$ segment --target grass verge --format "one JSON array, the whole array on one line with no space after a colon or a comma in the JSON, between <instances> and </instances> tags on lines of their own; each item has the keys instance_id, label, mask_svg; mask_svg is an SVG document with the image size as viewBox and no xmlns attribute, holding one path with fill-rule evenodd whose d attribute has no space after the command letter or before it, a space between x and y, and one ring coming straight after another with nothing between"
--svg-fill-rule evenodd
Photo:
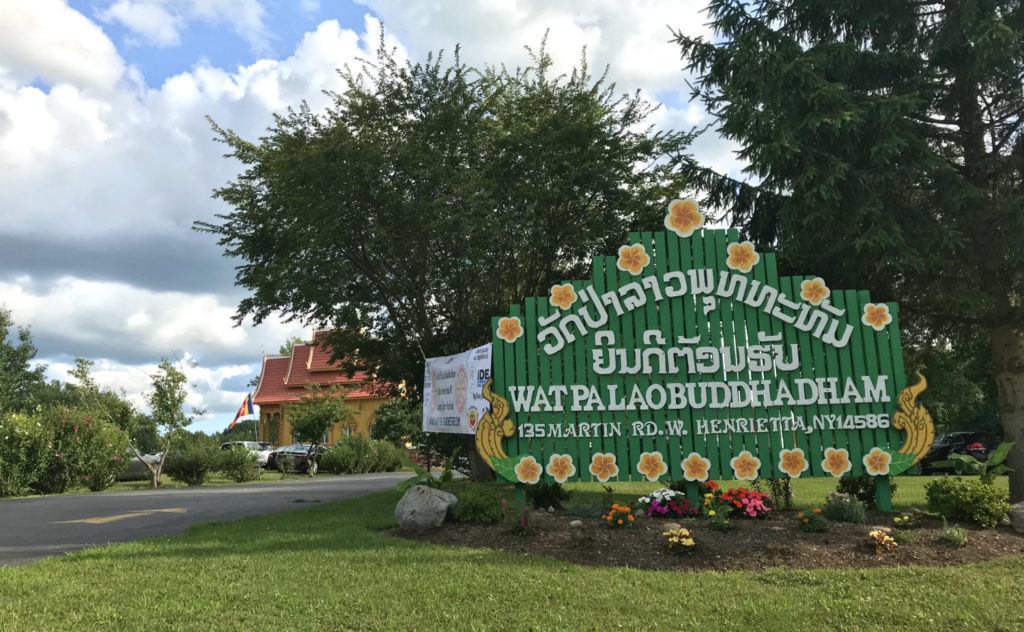
<instances>
[{"instance_id":1,"label":"grass verge","mask_svg":"<svg viewBox=\"0 0 1024 632\"><path fill-rule=\"evenodd\" d=\"M1024 630L1024 556L1013 556L987 563L957 567L803 571L776 569L762 572L674 573L574 566L553 560L490 551L413 543L388 534L399 492L388 492L288 513L194 527L179 536L96 549L26 567L0 569L0 630L262 630L527 630L690 629L743 630L773 629L842 630Z\"/></svg>"}]
</instances>

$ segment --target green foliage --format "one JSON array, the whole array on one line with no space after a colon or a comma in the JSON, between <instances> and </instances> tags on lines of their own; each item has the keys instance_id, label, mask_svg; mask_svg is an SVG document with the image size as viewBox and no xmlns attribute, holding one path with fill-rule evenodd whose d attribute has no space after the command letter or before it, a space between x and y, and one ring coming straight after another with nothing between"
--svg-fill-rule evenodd
<instances>
[{"instance_id":1,"label":"green foliage","mask_svg":"<svg viewBox=\"0 0 1024 632\"><path fill-rule=\"evenodd\" d=\"M171 457L167 457L163 466L163 470L174 479L185 483L189 486L199 486L204 483L209 473L217 467L218 457L216 452L204 449L187 448L176 452Z\"/></svg>"},{"instance_id":2,"label":"green foliage","mask_svg":"<svg viewBox=\"0 0 1024 632\"><path fill-rule=\"evenodd\" d=\"M866 523L866 509L865 504L852 495L839 492L830 492L827 496L825 505L823 509L823 514L829 521L862 524Z\"/></svg>"},{"instance_id":3,"label":"green foliage","mask_svg":"<svg viewBox=\"0 0 1024 632\"><path fill-rule=\"evenodd\" d=\"M526 296L545 295L554 282L586 276L593 256L614 252L633 228L647 230L663 221L664 205L683 188L677 165L693 135L673 132L654 133L647 125L655 107L636 95L617 97L603 77L593 78L585 66L558 76L543 45L526 68L511 69L498 64L477 69L430 54L424 62L400 62L382 41L375 58L356 71L342 70L346 88L326 111L317 113L304 104L275 117L273 128L255 144L215 125L213 129L246 171L214 194L234 209L214 223L195 222L194 229L215 235L227 255L241 259L237 283L248 291L235 316L260 322L278 312L307 321L331 322L336 328L328 340L336 358L351 369L371 368L383 384L406 384L414 394L423 377L423 355L437 358L488 342L491 317Z\"/></svg>"},{"instance_id":4,"label":"green foliage","mask_svg":"<svg viewBox=\"0 0 1024 632\"><path fill-rule=\"evenodd\" d=\"M222 430L217 438L220 443L231 441L251 441L255 440L256 434L256 425L258 420L254 419L239 421L233 428Z\"/></svg>"},{"instance_id":5,"label":"green foliage","mask_svg":"<svg viewBox=\"0 0 1024 632\"><path fill-rule=\"evenodd\" d=\"M958 474L978 475L983 483L990 484L994 481L995 476L1013 471L1005 463L1007 457L1015 442L1004 442L991 452L985 461L980 461L973 456L961 454L951 454L949 460L935 462L935 467L953 467Z\"/></svg>"},{"instance_id":6,"label":"green foliage","mask_svg":"<svg viewBox=\"0 0 1024 632\"><path fill-rule=\"evenodd\" d=\"M527 486L526 491L526 497L528 502L532 507L540 509L546 509L552 507L559 509L563 508L563 503L567 502L571 496L571 492L567 490L560 484L556 482L540 482L539 484Z\"/></svg>"},{"instance_id":7,"label":"green foliage","mask_svg":"<svg viewBox=\"0 0 1024 632\"><path fill-rule=\"evenodd\" d=\"M0 415L12 412L28 412L37 405L39 392L45 385L44 375L45 365L31 366L30 362L37 355L37 349L32 340L30 330L26 327L18 327L16 335L12 336L11 328L15 325L10 315L10 311L0 306ZM17 339L17 345L11 338Z\"/></svg>"},{"instance_id":8,"label":"green foliage","mask_svg":"<svg viewBox=\"0 0 1024 632\"><path fill-rule=\"evenodd\" d=\"M507 504L506 499L502 498L496 486L492 483L486 483L466 481L457 481L447 486L446 490L455 495L458 499L458 503L453 512L453 516L457 521L469 523L492 524L500 522L503 518L503 503Z\"/></svg>"},{"instance_id":9,"label":"green foliage","mask_svg":"<svg viewBox=\"0 0 1024 632\"><path fill-rule=\"evenodd\" d=\"M401 450L386 441L374 440L362 435L344 436L321 456L319 466L322 471L339 474L354 474L393 471L401 466Z\"/></svg>"},{"instance_id":10,"label":"green foliage","mask_svg":"<svg viewBox=\"0 0 1024 632\"><path fill-rule=\"evenodd\" d=\"M867 507L872 509L876 508L876 477L868 475L854 476L848 474L839 479L837 487L837 491L844 494L852 495ZM890 475L889 479L891 493L894 498L897 490L897 486Z\"/></svg>"},{"instance_id":11,"label":"green foliage","mask_svg":"<svg viewBox=\"0 0 1024 632\"><path fill-rule=\"evenodd\" d=\"M406 398L396 398L382 404L376 411L371 432L371 438L388 441L398 447L405 447L406 441L414 445L423 446L426 442L426 434L422 430L422 402L415 402ZM443 437L434 436L435 442Z\"/></svg>"},{"instance_id":12,"label":"green foliage","mask_svg":"<svg viewBox=\"0 0 1024 632\"><path fill-rule=\"evenodd\" d=\"M40 474L41 465L48 456L47 444L49 439L48 430L43 428L36 419L23 413L7 413L0 415L0 497L20 495L25 494Z\"/></svg>"},{"instance_id":13,"label":"green foliage","mask_svg":"<svg viewBox=\"0 0 1024 632\"><path fill-rule=\"evenodd\" d=\"M824 515L820 509L817 508L807 512L801 512L797 514L798 525L800 529L806 532L821 533L829 531L830 527L829 519Z\"/></svg>"},{"instance_id":14,"label":"green foliage","mask_svg":"<svg viewBox=\"0 0 1024 632\"><path fill-rule=\"evenodd\" d=\"M899 530L894 532L892 536L898 545L902 546L917 543L917 534L911 531Z\"/></svg>"},{"instance_id":15,"label":"green foliage","mask_svg":"<svg viewBox=\"0 0 1024 632\"><path fill-rule=\"evenodd\" d=\"M968 534L966 530L957 525L949 525L945 517L943 517L943 538L949 545L957 548L961 548L965 546L968 540Z\"/></svg>"},{"instance_id":16,"label":"green foliage","mask_svg":"<svg viewBox=\"0 0 1024 632\"><path fill-rule=\"evenodd\" d=\"M925 488L928 508L945 518L969 520L983 527L994 527L1004 518L1009 510L1009 504L1006 500L1006 494L997 488L978 479L967 479L959 477L941 477L927 484Z\"/></svg>"},{"instance_id":17,"label":"green foliage","mask_svg":"<svg viewBox=\"0 0 1024 632\"><path fill-rule=\"evenodd\" d=\"M259 467L259 459L257 454L245 447L236 445L226 450L218 450L217 469L225 475L238 483L242 483L260 479L263 470Z\"/></svg>"},{"instance_id":18,"label":"green foliage","mask_svg":"<svg viewBox=\"0 0 1024 632\"><path fill-rule=\"evenodd\" d=\"M307 392L297 403L289 405L287 409L287 417L297 441L310 441L314 446L321 443L324 437L335 423L346 421L354 411L343 403L347 391L339 386L333 385L327 388L323 388L316 384L311 384L306 387Z\"/></svg>"}]
</instances>

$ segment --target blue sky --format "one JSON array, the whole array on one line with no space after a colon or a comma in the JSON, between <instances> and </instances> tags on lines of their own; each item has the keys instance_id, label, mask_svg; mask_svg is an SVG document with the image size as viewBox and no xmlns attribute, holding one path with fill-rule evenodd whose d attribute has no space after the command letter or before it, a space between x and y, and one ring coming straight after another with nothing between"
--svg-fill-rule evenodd
<instances>
[{"instance_id":1,"label":"blue sky","mask_svg":"<svg viewBox=\"0 0 1024 632\"><path fill-rule=\"evenodd\" d=\"M306 100L314 109L326 106L323 91L344 89L334 69L367 55L376 45L381 23L390 45L412 60L461 43L463 60L472 65L526 63L525 45L537 45L546 31L557 69L570 70L585 46L592 69L611 65L610 77L621 91L639 90L663 106L650 122L661 128L687 128L708 122L700 107L688 105L678 48L669 43L668 24L692 34L707 34L701 0L581 0L570 3L529 0L426 2L387 0L0 0L0 305L11 311L16 323L30 326L50 377L63 379L76 356L94 360L99 383L124 392L141 407L150 374L162 357L198 363L190 372L190 403L209 412L192 427L210 432L226 427L246 393L245 384L259 372L263 351L274 353L291 336L309 337L310 328L301 323L232 324L231 317L243 293L233 285L235 262L224 258L211 237L193 232L191 224L227 210L210 193L237 175L239 166L225 159L204 117L254 140L272 121L273 114ZM738 167L727 144L708 134L694 145L694 154L715 167L733 171Z\"/></svg>"}]
</instances>

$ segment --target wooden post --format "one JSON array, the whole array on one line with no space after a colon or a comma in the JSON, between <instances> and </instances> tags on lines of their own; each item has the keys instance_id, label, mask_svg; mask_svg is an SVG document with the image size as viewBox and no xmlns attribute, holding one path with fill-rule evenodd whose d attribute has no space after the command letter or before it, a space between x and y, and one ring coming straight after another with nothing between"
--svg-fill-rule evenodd
<instances>
[{"instance_id":1,"label":"wooden post","mask_svg":"<svg viewBox=\"0 0 1024 632\"><path fill-rule=\"evenodd\" d=\"M888 476L877 476L875 479L875 488L876 506L879 511L892 512L892 501L890 480Z\"/></svg>"}]
</instances>

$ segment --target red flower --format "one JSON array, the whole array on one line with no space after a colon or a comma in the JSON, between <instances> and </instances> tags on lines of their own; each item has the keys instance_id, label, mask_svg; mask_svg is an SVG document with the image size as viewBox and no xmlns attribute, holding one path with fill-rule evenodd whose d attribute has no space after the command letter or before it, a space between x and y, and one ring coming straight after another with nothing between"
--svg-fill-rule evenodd
<instances>
[{"instance_id":1,"label":"red flower","mask_svg":"<svg viewBox=\"0 0 1024 632\"><path fill-rule=\"evenodd\" d=\"M983 450L985 449L984 445L979 442L975 442L967 446L966 450Z\"/></svg>"}]
</instances>

